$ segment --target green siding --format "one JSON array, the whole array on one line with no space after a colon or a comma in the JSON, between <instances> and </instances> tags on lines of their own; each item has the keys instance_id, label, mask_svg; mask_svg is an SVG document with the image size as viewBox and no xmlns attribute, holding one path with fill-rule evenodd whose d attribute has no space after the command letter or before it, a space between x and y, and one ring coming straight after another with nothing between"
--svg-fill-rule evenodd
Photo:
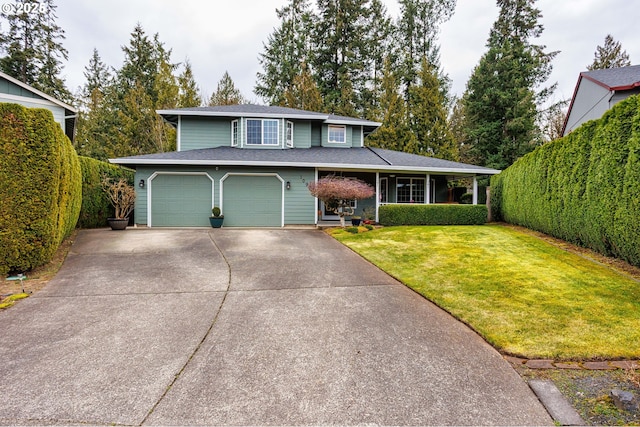
<instances>
[{"instance_id":1,"label":"green siding","mask_svg":"<svg viewBox=\"0 0 640 427\"><path fill-rule=\"evenodd\" d=\"M351 128L352 132L352 146L355 147L361 147L362 145L362 126L355 126Z\"/></svg>"},{"instance_id":2,"label":"green siding","mask_svg":"<svg viewBox=\"0 0 640 427\"><path fill-rule=\"evenodd\" d=\"M152 213L152 226L208 226L212 203L211 193L212 189L212 182L206 175L186 175L160 174L155 177L151 183L147 182L147 188L151 187L152 201L151 205Z\"/></svg>"},{"instance_id":3,"label":"green siding","mask_svg":"<svg viewBox=\"0 0 640 427\"><path fill-rule=\"evenodd\" d=\"M42 97L30 91L7 80L3 78L0 78L0 93L4 93L16 96L32 98L36 99L45 100Z\"/></svg>"},{"instance_id":4,"label":"green siding","mask_svg":"<svg viewBox=\"0 0 640 427\"><path fill-rule=\"evenodd\" d=\"M275 176L232 175L225 178L222 185L223 191L223 202L222 207L225 218L225 226L263 226L280 227L282 223L282 199L283 183Z\"/></svg>"},{"instance_id":5,"label":"green siding","mask_svg":"<svg viewBox=\"0 0 640 427\"><path fill-rule=\"evenodd\" d=\"M294 122L294 148L307 148L311 147L312 143L312 128L310 122Z\"/></svg>"},{"instance_id":6,"label":"green siding","mask_svg":"<svg viewBox=\"0 0 640 427\"><path fill-rule=\"evenodd\" d=\"M180 143L180 151L185 151L195 149L212 148L222 146L231 146L231 120L227 119L217 119L208 117L202 118L182 117L180 125L181 134Z\"/></svg>"},{"instance_id":7,"label":"green siding","mask_svg":"<svg viewBox=\"0 0 640 427\"><path fill-rule=\"evenodd\" d=\"M284 221L285 225L300 224L314 224L314 218L316 209L315 200L308 191L306 184L314 180L315 174L314 169L308 168L279 168L237 167L221 168L217 171L215 167L167 167L139 167L136 172L135 183L143 179L147 184L144 188L136 187L137 195L135 213L135 224L147 225L147 204L148 178L157 172L206 172L214 181L214 200L211 206L220 206L220 180L228 173L277 173L285 183L289 181L291 185L290 189L284 191L285 199ZM226 216L224 226L229 226ZM206 219L210 215L209 211L204 215ZM155 189L152 184L154 196ZM235 223L231 219L231 224Z\"/></svg>"},{"instance_id":8,"label":"green siding","mask_svg":"<svg viewBox=\"0 0 640 427\"><path fill-rule=\"evenodd\" d=\"M353 139L353 133L350 126L346 126L345 133L345 143L328 143L328 125L323 123L321 134L321 145L324 147L348 148L352 148Z\"/></svg>"},{"instance_id":9,"label":"green siding","mask_svg":"<svg viewBox=\"0 0 640 427\"><path fill-rule=\"evenodd\" d=\"M321 146L322 144L322 125L317 123L313 123L311 126L311 146Z\"/></svg>"}]
</instances>

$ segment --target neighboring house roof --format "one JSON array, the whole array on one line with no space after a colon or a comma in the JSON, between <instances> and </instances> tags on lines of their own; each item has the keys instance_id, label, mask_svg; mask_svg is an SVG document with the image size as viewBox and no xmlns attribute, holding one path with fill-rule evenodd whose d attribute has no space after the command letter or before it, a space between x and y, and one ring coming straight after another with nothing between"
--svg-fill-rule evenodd
<instances>
[{"instance_id":1,"label":"neighboring house roof","mask_svg":"<svg viewBox=\"0 0 640 427\"><path fill-rule=\"evenodd\" d=\"M472 174L491 175L499 173L499 170L401 152L369 147L353 148L314 147L302 149L271 150L243 149L227 147L211 148L133 156L114 159L109 159L111 163L133 166L140 165L149 165L250 166L313 167L332 169L402 171L423 172L427 173L432 172L447 174Z\"/></svg>"},{"instance_id":2,"label":"neighboring house roof","mask_svg":"<svg viewBox=\"0 0 640 427\"><path fill-rule=\"evenodd\" d=\"M586 78L612 91L619 91L630 90L640 86L640 65L633 66L630 66L617 68L593 70L580 73L580 78Z\"/></svg>"},{"instance_id":3,"label":"neighboring house roof","mask_svg":"<svg viewBox=\"0 0 640 427\"><path fill-rule=\"evenodd\" d=\"M0 77L22 88L36 96L36 99L40 98L53 104L63 109L64 109L65 123L64 130L66 135L73 141L73 139L75 124L75 118L78 111L74 107L59 100L5 73L0 72Z\"/></svg>"},{"instance_id":4,"label":"neighboring house roof","mask_svg":"<svg viewBox=\"0 0 640 427\"><path fill-rule=\"evenodd\" d=\"M575 87L572 99L563 124L562 135L565 135L569 119L580 90L581 84L583 79L588 80L605 89L612 94L618 92L635 91L640 88L640 65L634 65L625 67L602 69L581 72Z\"/></svg>"},{"instance_id":5,"label":"neighboring house roof","mask_svg":"<svg viewBox=\"0 0 640 427\"><path fill-rule=\"evenodd\" d=\"M268 118L279 118L309 120L315 120L325 123L364 126L366 134L371 132L381 125L381 123L367 120L325 113L314 112L284 107L247 104L234 105L186 108L166 110L159 110L156 112L172 125L177 126L179 116L225 117L230 118L245 117Z\"/></svg>"}]
</instances>

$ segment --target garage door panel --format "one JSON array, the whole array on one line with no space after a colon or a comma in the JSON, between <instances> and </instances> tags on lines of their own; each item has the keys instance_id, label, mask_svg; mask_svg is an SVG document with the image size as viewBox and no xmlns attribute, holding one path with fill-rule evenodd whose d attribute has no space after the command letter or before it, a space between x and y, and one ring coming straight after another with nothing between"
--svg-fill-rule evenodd
<instances>
[{"instance_id":1,"label":"garage door panel","mask_svg":"<svg viewBox=\"0 0 640 427\"><path fill-rule=\"evenodd\" d=\"M223 206L225 218L223 226L265 226L280 227L282 223L282 183L276 176L228 176L223 183Z\"/></svg>"},{"instance_id":2,"label":"garage door panel","mask_svg":"<svg viewBox=\"0 0 640 427\"><path fill-rule=\"evenodd\" d=\"M152 226L208 226L212 203L212 181L206 175L158 175L152 181L152 201L151 206Z\"/></svg>"}]
</instances>

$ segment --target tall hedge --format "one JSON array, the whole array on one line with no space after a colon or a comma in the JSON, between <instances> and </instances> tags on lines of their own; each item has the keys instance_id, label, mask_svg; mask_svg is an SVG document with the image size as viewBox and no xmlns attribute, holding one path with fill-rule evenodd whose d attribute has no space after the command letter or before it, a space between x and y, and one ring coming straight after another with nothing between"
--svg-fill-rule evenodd
<instances>
[{"instance_id":1,"label":"tall hedge","mask_svg":"<svg viewBox=\"0 0 640 427\"><path fill-rule=\"evenodd\" d=\"M0 276L12 271L26 271L49 261L64 238L68 236L75 227L81 207L81 173L77 154L58 123L54 121L51 111L44 109L29 109L20 105L0 103L0 193Z\"/></svg>"},{"instance_id":2,"label":"tall hedge","mask_svg":"<svg viewBox=\"0 0 640 427\"><path fill-rule=\"evenodd\" d=\"M79 156L82 172L82 207L78 223L78 227L83 228L95 228L107 226L107 218L114 216L114 208L110 203L101 185L101 182L104 176L116 179L124 178L132 185L134 177L134 171L91 158Z\"/></svg>"},{"instance_id":3,"label":"tall hedge","mask_svg":"<svg viewBox=\"0 0 640 427\"><path fill-rule=\"evenodd\" d=\"M565 137L542 146L517 161L510 167L492 178L492 212L495 218L534 229L595 250L603 254L623 259L640 267L640 96L632 96L616 105L600 119L586 123Z\"/></svg>"}]
</instances>

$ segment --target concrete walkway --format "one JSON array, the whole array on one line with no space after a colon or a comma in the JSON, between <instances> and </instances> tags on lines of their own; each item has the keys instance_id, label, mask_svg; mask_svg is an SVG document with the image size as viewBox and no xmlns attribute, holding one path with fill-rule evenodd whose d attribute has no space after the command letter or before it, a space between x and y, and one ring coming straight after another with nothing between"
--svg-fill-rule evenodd
<instances>
[{"instance_id":1,"label":"concrete walkway","mask_svg":"<svg viewBox=\"0 0 640 427\"><path fill-rule=\"evenodd\" d=\"M0 314L0 424L246 425L357 424L407 425L540 425L553 423L544 408L507 361L468 328L319 231L312 230L166 229L120 231L101 230L81 231L62 269L44 290Z\"/></svg>"}]
</instances>

